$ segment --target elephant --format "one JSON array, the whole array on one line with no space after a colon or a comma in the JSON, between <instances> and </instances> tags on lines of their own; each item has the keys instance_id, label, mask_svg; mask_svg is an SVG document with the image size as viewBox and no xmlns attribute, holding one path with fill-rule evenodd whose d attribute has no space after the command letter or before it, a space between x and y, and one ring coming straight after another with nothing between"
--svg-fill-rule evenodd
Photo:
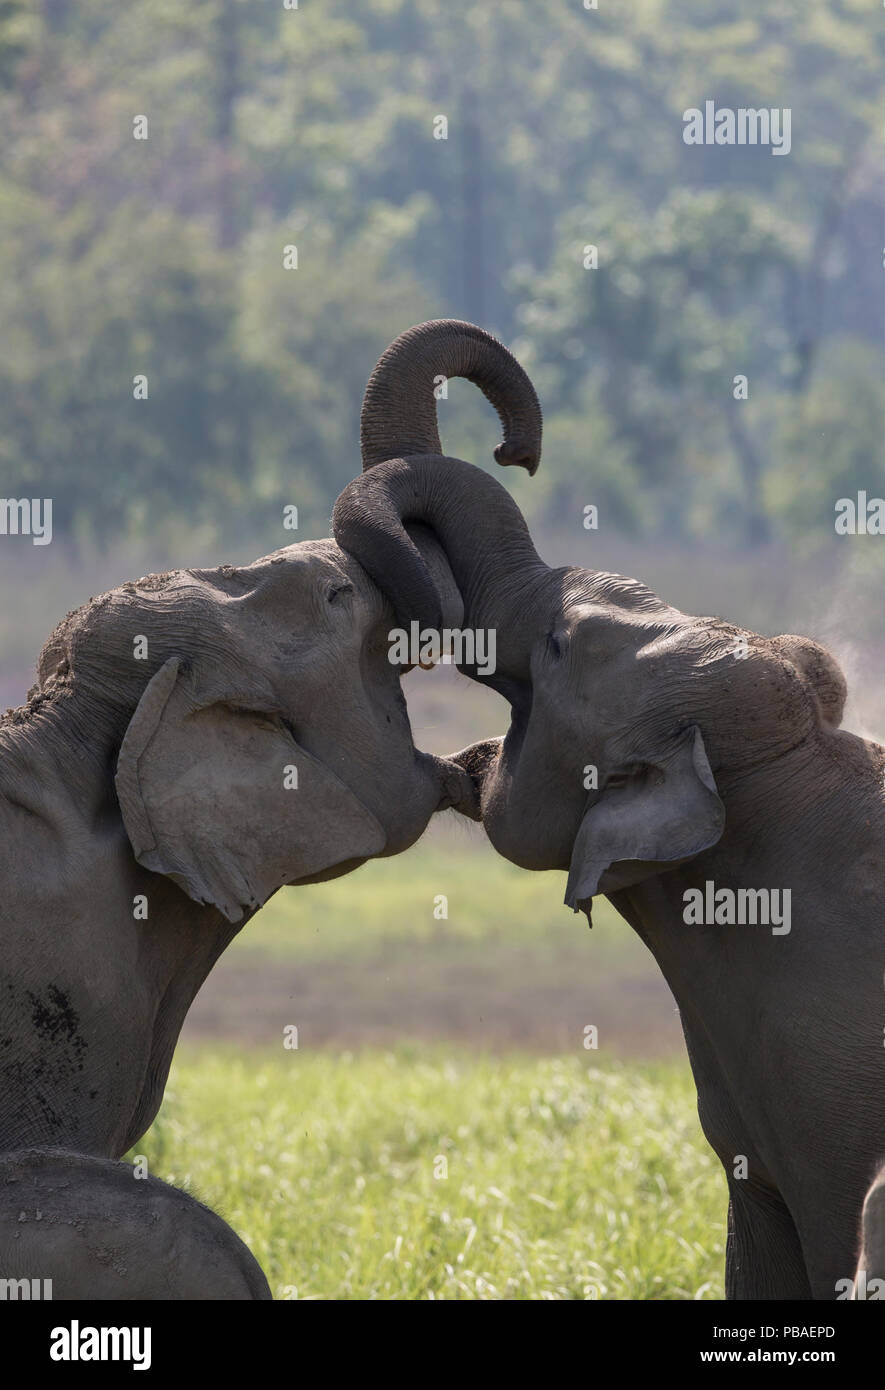
<instances>
[{"instance_id":1,"label":"elephant","mask_svg":"<svg viewBox=\"0 0 885 1390\"><path fill-rule=\"evenodd\" d=\"M286 547L247 566L175 571L122 585L66 617L44 646L29 703L0 722L0 824L6 864L2 926L0 1152L37 1144L118 1159L145 1131L159 1108L173 1050L187 1009L215 960L259 907L282 886L338 877L373 857L397 854L418 839L434 812L475 794L463 768L415 750L397 668L386 659L390 607L359 566L330 540ZM423 544L445 589L444 562L432 539Z\"/></svg>"},{"instance_id":2,"label":"elephant","mask_svg":"<svg viewBox=\"0 0 885 1390\"><path fill-rule=\"evenodd\" d=\"M57 1149L25 1149L0 1156L0 1277L6 1299L99 1300L263 1301L272 1299L266 1278L251 1253L222 1218L188 1194L149 1175L138 1176L130 1164Z\"/></svg>"},{"instance_id":3,"label":"elephant","mask_svg":"<svg viewBox=\"0 0 885 1390\"><path fill-rule=\"evenodd\" d=\"M0 1153L56 1148L98 1159L116 1160L146 1132L159 1108L179 1032L190 1004L217 958L253 915L281 886L333 879L374 858L398 854L421 836L435 810L459 805L469 814L475 786L460 765L415 750L400 683L401 669L387 659L391 606L355 560L325 539L287 546L246 566L172 571L126 583L69 614L44 645L29 702L0 719L0 831L4 865L0 949ZM431 534L413 530L457 623L462 605L442 553Z\"/></svg>"},{"instance_id":4,"label":"elephant","mask_svg":"<svg viewBox=\"0 0 885 1390\"><path fill-rule=\"evenodd\" d=\"M549 568L537 555L523 516L507 491L481 468L441 454L431 382L463 371L496 402L502 421L519 423L496 456L534 471L540 459L541 411L519 365L458 321L439 321L410 330L381 357L364 401L364 472L338 497L333 516L333 534L389 595L400 623L438 624L441 601L427 567L403 524L425 523L442 544L463 600L466 626L497 630L496 672L462 668L510 702L509 732L455 756L476 782L485 832L498 852L525 869L566 871L566 904L591 916L593 895L604 893L648 946L675 996L696 1086L701 1127L724 1167L729 1191L726 1279L727 1298L833 1299L837 1282L855 1268L860 1211L871 1175L885 1146L885 1051L882 1046L885 953L885 748L839 728L847 687L835 659L817 643L799 636L763 637L717 618L686 616L635 579L579 567ZM375 419L378 400L386 402L387 434Z\"/></svg>"}]
</instances>

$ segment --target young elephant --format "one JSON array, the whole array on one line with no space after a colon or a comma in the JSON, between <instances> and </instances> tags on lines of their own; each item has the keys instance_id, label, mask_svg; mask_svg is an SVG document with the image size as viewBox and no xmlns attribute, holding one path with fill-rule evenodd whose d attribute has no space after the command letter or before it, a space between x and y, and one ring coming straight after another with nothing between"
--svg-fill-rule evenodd
<instances>
[{"instance_id":1,"label":"young elephant","mask_svg":"<svg viewBox=\"0 0 885 1390\"><path fill-rule=\"evenodd\" d=\"M185 1193L151 1176L136 1177L134 1168L125 1163L53 1149L31 1149L0 1156L0 1285L5 1299L100 1300L266 1300L272 1297L265 1277L250 1251L218 1215Z\"/></svg>"},{"instance_id":2,"label":"young elephant","mask_svg":"<svg viewBox=\"0 0 885 1390\"><path fill-rule=\"evenodd\" d=\"M497 631L497 672L481 679L510 700L512 719L506 738L469 749L459 759L481 786L482 822L498 852L528 869L568 871L566 902L588 912L594 894L605 893L654 953L679 1005L704 1131L724 1166L731 1194L725 1287L730 1298L835 1298L837 1282L855 1266L858 1219L870 1172L885 1146L885 1053L882 1042L885 953L885 748L839 730L846 685L836 662L815 643L793 635L768 639L716 619L683 615L635 580L582 568L550 569L538 558L519 508L493 478L461 461L441 456L432 390L434 377L456 375L469 357L471 380L520 393L521 370L501 368L499 349L482 353L475 329L452 322L412 330L381 358L363 410L384 399L390 420L387 442L373 429L363 474L338 498L333 521L335 536L391 595L401 623L437 624L441 602L423 560L403 528L404 520L427 522L443 544L465 603L465 626ZM540 457L540 414L531 388L522 391L519 462L533 471Z\"/></svg>"}]
</instances>

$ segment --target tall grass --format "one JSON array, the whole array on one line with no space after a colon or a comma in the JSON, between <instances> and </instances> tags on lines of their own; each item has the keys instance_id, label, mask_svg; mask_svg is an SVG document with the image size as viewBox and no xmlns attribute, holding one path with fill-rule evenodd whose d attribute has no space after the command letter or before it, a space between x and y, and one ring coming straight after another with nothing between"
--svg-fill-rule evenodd
<instances>
[{"instance_id":1,"label":"tall grass","mask_svg":"<svg viewBox=\"0 0 885 1390\"><path fill-rule=\"evenodd\" d=\"M282 1048L274 1055L217 1050L179 1054L160 1118L138 1147L156 1174L188 1188L222 1213L262 1262L275 1297L311 1299L689 1299L722 1297L726 1184L699 1130L690 1078L673 1065L598 1065L592 1052L578 1059L474 1058L450 1050L401 1047L391 1053L312 1054Z\"/></svg>"}]
</instances>

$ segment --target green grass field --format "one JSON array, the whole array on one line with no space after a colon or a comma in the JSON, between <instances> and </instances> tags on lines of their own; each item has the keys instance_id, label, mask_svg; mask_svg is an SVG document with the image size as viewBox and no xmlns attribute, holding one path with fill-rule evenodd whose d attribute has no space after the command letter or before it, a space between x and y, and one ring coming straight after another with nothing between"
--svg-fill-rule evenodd
<instances>
[{"instance_id":1,"label":"green grass field","mask_svg":"<svg viewBox=\"0 0 885 1390\"><path fill-rule=\"evenodd\" d=\"M279 891L238 936L231 950L242 955L258 953L278 959L310 960L336 953L359 965L378 949L379 942L432 943L445 939L466 949L498 940L534 949L548 958L590 940L600 966L649 959L644 946L603 897L595 901L592 939L587 938L587 918L564 907L565 872L533 873L519 869L495 853L481 829L450 812L436 819L421 841L404 855L367 862L358 871L331 882ZM446 897L446 918L433 915L438 897Z\"/></svg>"},{"instance_id":2,"label":"green grass field","mask_svg":"<svg viewBox=\"0 0 885 1390\"><path fill-rule=\"evenodd\" d=\"M648 951L604 899L594 909L594 927L563 907L564 873L527 874L497 856L477 829L447 815L413 850L324 885L279 892L238 937L215 969L192 1010L158 1122L138 1146L157 1175L186 1187L222 1213L258 1257L276 1298L689 1299L722 1297L726 1205L725 1178L699 1130L694 1091L673 1002ZM585 1025L598 1026L598 1050L583 1049ZM284 1029L297 1025L299 1050L284 1050ZM440 894L447 898L447 917L433 915Z\"/></svg>"},{"instance_id":3,"label":"green grass field","mask_svg":"<svg viewBox=\"0 0 885 1390\"><path fill-rule=\"evenodd\" d=\"M400 1040L463 1045L479 1052L513 1050L553 1055L581 1049L586 1024L597 1025L602 1053L638 1059L685 1056L675 1005L649 952L604 899L596 900L593 928L562 904L566 874L523 872L496 854L479 829L447 813L414 849L395 858L370 862L351 875L321 885L279 891L238 936L213 971L190 1013L184 1036L189 1043L224 1038L260 1048L275 1047L285 1024L298 1024L306 1050L395 1046ZM448 916L434 914L444 896Z\"/></svg>"},{"instance_id":4,"label":"green grass field","mask_svg":"<svg viewBox=\"0 0 885 1390\"><path fill-rule=\"evenodd\" d=\"M138 1146L156 1175L186 1188L223 1214L257 1256L278 1299L721 1299L726 1205L724 1179L700 1132L690 1078L684 1065L602 1062L592 1050L570 1058L481 1057L463 1048L400 1046L391 1051L327 1052L285 1051L281 1043L276 1052L240 1052L224 1046L179 1051L160 1118Z\"/></svg>"}]
</instances>

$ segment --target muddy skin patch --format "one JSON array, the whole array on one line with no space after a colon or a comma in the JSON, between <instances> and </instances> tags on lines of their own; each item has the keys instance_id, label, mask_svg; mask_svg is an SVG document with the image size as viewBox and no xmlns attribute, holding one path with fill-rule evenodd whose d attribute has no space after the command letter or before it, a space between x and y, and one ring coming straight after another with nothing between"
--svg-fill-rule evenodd
<instances>
[{"instance_id":1,"label":"muddy skin patch","mask_svg":"<svg viewBox=\"0 0 885 1390\"><path fill-rule=\"evenodd\" d=\"M78 1058L81 1058L86 1049L86 1040L78 1033L79 1016L73 1008L67 994L56 985L48 985L45 998L28 991L27 996L32 1005L31 1016L36 1031L40 1037L49 1042L65 1041L71 1044ZM82 1070L82 1059L78 1069Z\"/></svg>"}]
</instances>

